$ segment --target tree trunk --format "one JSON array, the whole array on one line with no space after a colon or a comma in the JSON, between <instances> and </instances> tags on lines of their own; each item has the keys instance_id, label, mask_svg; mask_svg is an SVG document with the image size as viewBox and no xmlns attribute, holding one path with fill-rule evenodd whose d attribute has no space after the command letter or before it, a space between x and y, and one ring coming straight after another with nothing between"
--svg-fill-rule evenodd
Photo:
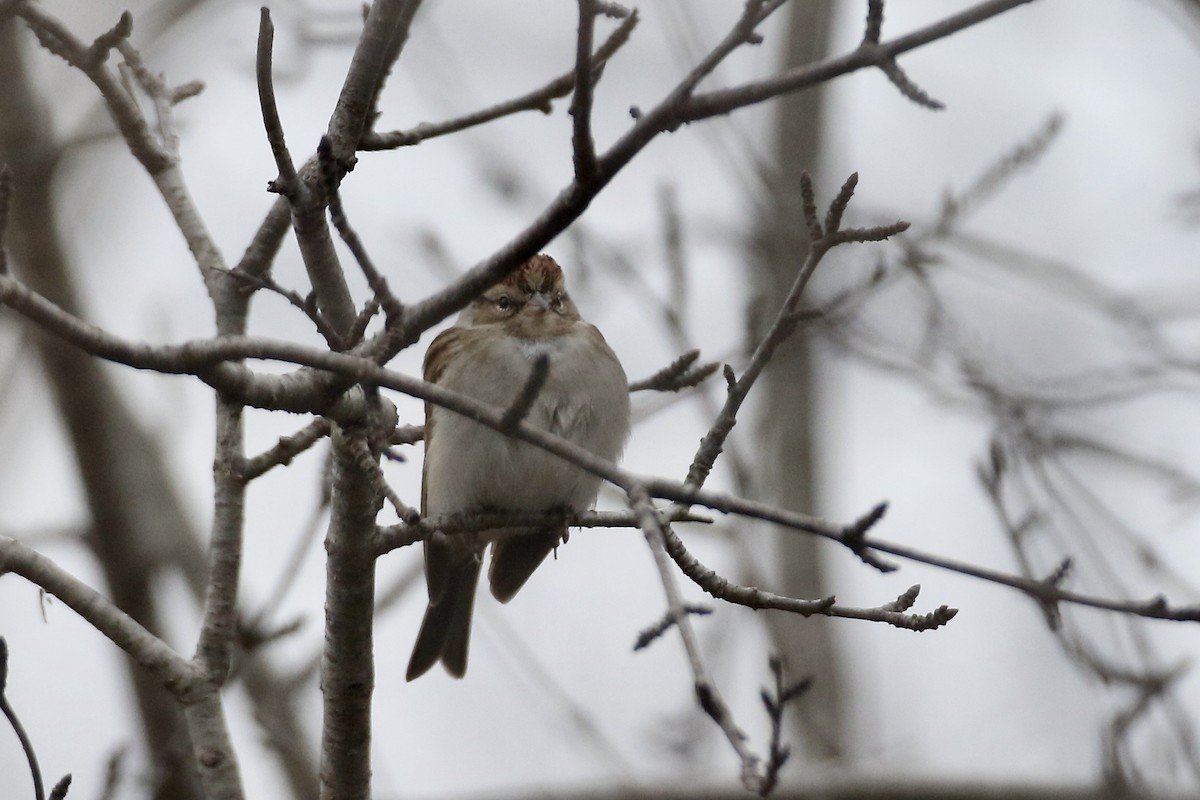
<instances>
[{"instance_id":1,"label":"tree trunk","mask_svg":"<svg viewBox=\"0 0 1200 800\"><path fill-rule=\"evenodd\" d=\"M755 238L757 288L748 312L748 329L757 341L786 294L807 251L808 237L801 210L800 175L806 171L815 178L819 169L824 87L787 95L775 102L775 142ZM763 500L783 508L819 514L819 476L814 439L817 423L814 405L818 376L803 325L777 352L758 385L756 485ZM810 760L840 759L845 755L843 679L827 619L770 613L765 616L777 651L784 657L791 677L814 676L814 687L797 706L798 738ZM832 594L824 579L815 538L780 530L773 538L780 573L771 577L775 590L791 596L811 598ZM787 39L782 55L781 71L820 59L828 54L833 3L826 0L790 4Z\"/></svg>"}]
</instances>

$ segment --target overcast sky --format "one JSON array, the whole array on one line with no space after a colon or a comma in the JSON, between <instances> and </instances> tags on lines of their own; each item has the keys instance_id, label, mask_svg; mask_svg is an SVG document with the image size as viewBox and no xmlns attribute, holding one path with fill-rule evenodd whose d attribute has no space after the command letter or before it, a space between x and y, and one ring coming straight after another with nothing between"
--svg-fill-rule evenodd
<instances>
[{"instance_id":1,"label":"overcast sky","mask_svg":"<svg viewBox=\"0 0 1200 800\"><path fill-rule=\"evenodd\" d=\"M852 221L933 220L946 189L960 189L1058 112L1066 126L1048 154L967 222L968 231L1080 269L1113 288L1164 299L1187 298L1196 287L1197 228L1182 225L1176 199L1200 184L1199 36L1148 0L1043 0L903 57L904 69L948 109L934 113L908 102L879 74L854 74L830 85L829 156L818 180L825 201L847 173L861 173ZM402 673L423 606L421 587L378 620L375 794L432 797L609 782L735 781L734 757L715 741L684 763L670 745L697 716L678 642L668 638L645 653L630 653L635 634L662 614L661 593L640 533L579 533L508 607L480 597L469 676L459 683L439 673L405 685ZM913 565L882 578L845 554L831 556L841 601L878 606L917 581L924 585L919 611L944 603L963 609L947 629L920 634L837 620L854 692L854 766L869 775L1086 781L1098 773L1100 721L1109 705L1065 663L1034 605L1007 591ZM343 187L347 211L370 251L404 300L423 297L448 279L422 243L436 240L455 269L469 267L509 239L570 179L570 120L561 101L550 116L531 114L409 150L364 154ZM973 465L986 451L988 420L941 404L910 381L833 359L821 391L828 516L848 521L882 498L892 502L881 537L1010 571L1016 564L974 477ZM732 357L740 346L747 257L738 249L753 207L740 159L721 155L720 142L761 149L769 141L766 115L749 110L712 125L687 127L653 144L593 205L584 222L588 235L638 254L637 271L653 293L666 290L660 237L660 189L673 187L683 215L694 295L688 323L696 343L712 358ZM61 206L92 321L131 337L175 342L212 332L212 315L195 268L150 183L116 142L101 140L79 147L62 171ZM216 241L235 262L273 199L263 188L275 174L252 83L258 3L219 1L148 51L172 82L202 79L208 88L179 108L185 174ZM0 581L0 630L11 646L9 694L31 733L47 776L75 773L73 796L96 797L108 753L136 739L117 650L54 601L41 613L36 589L12 577ZM425 7L382 101L384 130L445 118L521 92L567 69L574 55L575 4L565 0L511 3L459 0ZM25 403L0 409L0 450L21 455L0 461L0 530L43 531L80 524L84 514L69 456L33 369L17 372ZM602 147L627 126L629 105L651 105L688 67L689 42L714 43L741 3L690 0L647 4L634 39L608 67L597 94L596 133ZM310 2L326 16L306 29L292 4L276 4L276 69L280 110L293 154L314 148L340 87L357 24L358 2ZM1002 283L992 295L964 287L976 324L963 335L1002 372L1053 378L1096 356L1087 331L1047 297ZM211 397L185 380L119 372L146 425L173 441L172 464L203 529L210 513ZM316 503L320 458L311 453L250 489L244 591L250 609L263 599ZM619 276L571 274L574 246L563 239L548 248L565 266L585 316L600 326L634 379L676 356ZM746 610L723 610L699 626L724 630L715 669L757 745L764 743L756 689L766 680L766 642ZM624 461L633 470L681 478L707 422L693 405L655 416L635 432ZM1200 468L1187 445L1196 420L1185 397L1147 413L1129 410L1099 420L1152 455ZM281 663L301 664L320 643L324 579L316 540L279 620L306 615L306 628L277 647ZM38 74L52 94L64 137L101 132L87 88L60 63L36 52ZM1154 495L1146 535L1186 573L1200 555L1195 517ZM231 716L249 796L275 796L281 785L264 764L240 691L233 689ZM251 332L318 342L304 318L276 298L256 298ZM901 34L970 3L890 3L884 36ZM781 31L774 25L764 46L736 55L714 78L725 85L769 70ZM1170 664L1200 654L1200 633L1181 626L1148 626ZM303 425L303 419L248 414L251 453ZM0 733L0 796L26 792L21 752ZM48 541L40 549L98 588L100 575L79 548ZM179 607L172 643L190 653L197 622L182 586L163 586ZM855 46L866 3L844 2L834 51ZM419 455L387 472L402 497L418 498ZM303 270L290 243L274 271L278 282L303 290ZM416 568L416 549L382 559L379 586ZM726 549L697 532L696 554L718 568L733 565ZM76 30L90 37L116 17L89 8ZM319 692L310 680L305 714L317 741ZM425 341L396 360L399 369L418 370ZM403 421L420 421L420 405L397 397ZM880 328L904 336L903 305ZM1183 694L1200 708L1196 678L1187 679ZM74 3L45 3L73 20Z\"/></svg>"}]
</instances>

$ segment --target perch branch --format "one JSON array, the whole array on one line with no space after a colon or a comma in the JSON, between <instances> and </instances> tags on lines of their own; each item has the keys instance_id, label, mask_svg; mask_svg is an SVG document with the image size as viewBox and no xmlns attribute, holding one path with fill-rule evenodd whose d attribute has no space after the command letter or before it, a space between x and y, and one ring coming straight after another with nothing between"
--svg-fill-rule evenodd
<instances>
[{"instance_id":1,"label":"perch branch","mask_svg":"<svg viewBox=\"0 0 1200 800\"><path fill-rule=\"evenodd\" d=\"M226 362L253 359L285 362L335 373L348 381L388 388L444 407L498 431L505 411L425 381L384 368L364 358L256 337L226 336L169 346L155 346L129 342L71 316L9 276L0 276L0 301L93 355L130 366L170 374L191 374L252 406L308 413L333 413L337 409L312 397L311 404L281 404L278 384L268 376L256 375ZM882 504L848 526L731 495L701 489L666 479L635 475L563 439L521 421L510 433L624 489L640 484L654 497L770 522L825 538L859 553L883 553L1013 588L1040 602L1065 602L1126 614L1164 620L1200 621L1200 606L1176 606L1159 597L1144 601L1123 601L1076 592L865 536L882 514Z\"/></svg>"},{"instance_id":2,"label":"perch branch","mask_svg":"<svg viewBox=\"0 0 1200 800\"><path fill-rule=\"evenodd\" d=\"M379 555L423 541L436 531L449 535L512 527L517 529L565 523L568 527L595 528L639 527L636 515L627 510L611 511L593 511L564 515L557 512L551 515L538 513L488 512L442 515L425 518L412 523L403 523L378 528L375 535L376 549ZM711 518L686 509L658 510L663 522L678 521L710 523Z\"/></svg>"}]
</instances>

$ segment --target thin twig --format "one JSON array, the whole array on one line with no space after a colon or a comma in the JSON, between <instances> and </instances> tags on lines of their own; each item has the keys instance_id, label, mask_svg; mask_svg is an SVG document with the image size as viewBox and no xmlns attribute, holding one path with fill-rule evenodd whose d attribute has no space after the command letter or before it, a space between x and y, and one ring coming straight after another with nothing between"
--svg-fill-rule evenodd
<instances>
[{"instance_id":1,"label":"thin twig","mask_svg":"<svg viewBox=\"0 0 1200 800\"><path fill-rule=\"evenodd\" d=\"M698 640L691 625L687 608L675 579L674 565L666 551L661 522L648 494L643 487L635 485L626 490L630 507L635 513L651 550L667 600L667 615L680 636L693 677L693 688L699 705L720 729L741 761L741 779L744 786L751 791L760 792L764 785L764 776L761 770L761 758L748 747L746 734L737 726L730 709L708 672L701 654Z\"/></svg>"},{"instance_id":2,"label":"thin twig","mask_svg":"<svg viewBox=\"0 0 1200 800\"><path fill-rule=\"evenodd\" d=\"M630 383L629 392L652 391L676 392L697 386L718 370L721 365L716 362L705 363L697 367L693 366L699 358L701 350L695 349L680 356L668 365L647 378Z\"/></svg>"},{"instance_id":3,"label":"thin twig","mask_svg":"<svg viewBox=\"0 0 1200 800\"><path fill-rule=\"evenodd\" d=\"M331 349L340 351L348 349L348 344L337 331L333 329L320 313L316 305L315 294L310 293L308 297L303 297L296 291L282 287L266 274L256 274L244 271L239 267L231 271L230 275L236 280L244 281L251 286L269 291L283 298L291 305L303 313L313 324L317 331L325 340Z\"/></svg>"},{"instance_id":4,"label":"thin twig","mask_svg":"<svg viewBox=\"0 0 1200 800\"><path fill-rule=\"evenodd\" d=\"M6 692L8 671L8 647L5 638L0 635L0 711L8 721L18 739L27 760L33 783L36 800L44 800L45 795L44 790L43 778L32 742L8 700Z\"/></svg>"},{"instance_id":5,"label":"thin twig","mask_svg":"<svg viewBox=\"0 0 1200 800\"><path fill-rule=\"evenodd\" d=\"M383 309L387 325L397 325L403 314L403 305L391 291L385 278L376 268L360 239L349 223L342 204L339 188L339 168L334 158L330 139L323 135L318 144L318 160L325 186L325 192L331 220L343 241L350 250L372 290L379 307Z\"/></svg>"},{"instance_id":6,"label":"thin twig","mask_svg":"<svg viewBox=\"0 0 1200 800\"><path fill-rule=\"evenodd\" d=\"M298 455L307 450L330 433L331 423L326 418L318 418L294 434L280 438L276 444L259 455L246 459L239 470L242 480L248 482L264 474L275 466L286 466Z\"/></svg>"},{"instance_id":7,"label":"thin twig","mask_svg":"<svg viewBox=\"0 0 1200 800\"><path fill-rule=\"evenodd\" d=\"M501 432L508 432L512 430L527 417L538 397L544 387L549 374L550 360L548 354L542 353L537 356L533 362L529 373L520 391L504 414L501 420Z\"/></svg>"},{"instance_id":8,"label":"thin twig","mask_svg":"<svg viewBox=\"0 0 1200 800\"><path fill-rule=\"evenodd\" d=\"M379 475L379 481L381 490L387 500L392 507L396 514L404 523L411 524L417 523L422 519L419 510L406 504L392 488L382 479L382 475Z\"/></svg>"},{"instance_id":9,"label":"thin twig","mask_svg":"<svg viewBox=\"0 0 1200 800\"><path fill-rule=\"evenodd\" d=\"M173 90L143 66L139 55L126 40L116 37L115 42L129 68L153 99L159 116L157 135L139 106L136 97L127 83L101 60L92 58L93 45L85 45L55 18L33 3L14 3L12 8L30 27L44 47L87 76L103 97L108 111L130 151L151 177L185 239L207 287L211 290L227 270L222 254L210 235L191 197L179 167L177 141L170 109L182 96L189 96L199 90L194 83Z\"/></svg>"},{"instance_id":10,"label":"thin twig","mask_svg":"<svg viewBox=\"0 0 1200 800\"><path fill-rule=\"evenodd\" d=\"M899 66L894 57L880 56L878 66L885 75L901 93L918 104L933 110L943 110L944 105L931 97L913 82ZM861 47L869 52L879 45L882 32L884 0L870 0L866 25Z\"/></svg>"},{"instance_id":11,"label":"thin twig","mask_svg":"<svg viewBox=\"0 0 1200 800\"><path fill-rule=\"evenodd\" d=\"M805 222L813 236L808 253L773 322L758 344L740 377L730 383L724 405L702 442L689 468L686 484L699 487L703 485L737 420L737 415L747 396L776 350L794 330L797 320L794 316L805 288L823 258L833 247L850 242L875 241L905 230L909 225L901 221L891 226L863 231L840 229L842 218L857 183L856 172L847 179L829 208L823 228L818 218L811 182L805 175L801 182Z\"/></svg>"},{"instance_id":12,"label":"thin twig","mask_svg":"<svg viewBox=\"0 0 1200 800\"><path fill-rule=\"evenodd\" d=\"M84 44L56 19L34 3L13 3L9 7L30 26L42 46L85 74L102 94L111 115L132 153L150 174L156 174L171 165L171 159L154 136L135 100L104 62L93 60L91 45Z\"/></svg>"},{"instance_id":13,"label":"thin twig","mask_svg":"<svg viewBox=\"0 0 1200 800\"><path fill-rule=\"evenodd\" d=\"M103 63L112 51L129 38L133 30L133 15L126 9L121 15L117 23L109 30L98 36L88 48L83 57L89 62L98 65Z\"/></svg>"},{"instance_id":14,"label":"thin twig","mask_svg":"<svg viewBox=\"0 0 1200 800\"><path fill-rule=\"evenodd\" d=\"M277 106L273 82L273 48L274 28L268 8L264 5L261 9L257 44L256 75L260 109L267 138L278 172L278 178L269 184L269 190L289 198L299 188L295 166L287 147L286 140Z\"/></svg>"},{"instance_id":15,"label":"thin twig","mask_svg":"<svg viewBox=\"0 0 1200 800\"><path fill-rule=\"evenodd\" d=\"M120 787L122 766L128 751L126 747L118 746L109 757L106 765L104 782L99 795L99 800L116 800L117 792Z\"/></svg>"},{"instance_id":16,"label":"thin twig","mask_svg":"<svg viewBox=\"0 0 1200 800\"><path fill-rule=\"evenodd\" d=\"M591 124L591 117L595 74L592 69L592 53L595 19L598 12L595 0L578 0L579 18L576 41L575 88L569 111L572 117L572 135L573 157L576 182L586 185L596 178L596 153Z\"/></svg>"},{"instance_id":17,"label":"thin twig","mask_svg":"<svg viewBox=\"0 0 1200 800\"><path fill-rule=\"evenodd\" d=\"M173 692L185 695L194 689L201 677L199 671L187 660L100 594L46 558L14 539L0 536L0 573L9 572L19 575L58 598Z\"/></svg>"},{"instance_id":18,"label":"thin twig","mask_svg":"<svg viewBox=\"0 0 1200 800\"><path fill-rule=\"evenodd\" d=\"M360 144L360 149L370 151L412 146L429 139L451 134L525 111L539 111L547 114L552 111L552 101L567 96L575 89L577 74L574 68L535 90L489 107L460 117L437 123L423 123L409 130L384 133L368 133ZM601 68L628 40L639 19L635 11L627 16L622 23L596 51L592 59L593 73Z\"/></svg>"},{"instance_id":19,"label":"thin twig","mask_svg":"<svg viewBox=\"0 0 1200 800\"><path fill-rule=\"evenodd\" d=\"M675 618L668 610L659 621L640 632L637 637L632 650L636 651L646 648L675 625ZM705 616L713 613L711 607L694 604L685 604L682 608L683 612L689 615Z\"/></svg>"},{"instance_id":20,"label":"thin twig","mask_svg":"<svg viewBox=\"0 0 1200 800\"><path fill-rule=\"evenodd\" d=\"M813 682L812 677L806 677L795 683L787 684L782 658L774 654L768 661L773 677L773 686L768 689L763 689L760 695L771 724L771 730L768 759L764 769L764 785L761 794L765 795L771 792L777 784L779 773L790 756L790 747L782 742L783 713L789 703L797 699L809 690Z\"/></svg>"},{"instance_id":21,"label":"thin twig","mask_svg":"<svg viewBox=\"0 0 1200 800\"><path fill-rule=\"evenodd\" d=\"M666 550L683 574L714 598L753 609L775 609L807 617L816 615L885 623L898 628L915 631L932 630L943 626L956 616L958 610L945 605L925 614L904 614L913 604L921 588L916 584L894 601L875 608L857 608L838 605L834 596L815 599L802 599L780 595L754 587L735 584L702 563L688 550L669 524L662 524Z\"/></svg>"},{"instance_id":22,"label":"thin twig","mask_svg":"<svg viewBox=\"0 0 1200 800\"><path fill-rule=\"evenodd\" d=\"M863 68L880 67L904 53L974 26L1034 0L988 0L905 35L880 44L864 43L850 53L792 69L770 78L694 95L680 111L678 124L709 118L762 102L773 97L807 88Z\"/></svg>"},{"instance_id":23,"label":"thin twig","mask_svg":"<svg viewBox=\"0 0 1200 800\"><path fill-rule=\"evenodd\" d=\"M884 0L869 0L867 19L864 32L863 41L873 44L878 44L881 40L884 6Z\"/></svg>"}]
</instances>

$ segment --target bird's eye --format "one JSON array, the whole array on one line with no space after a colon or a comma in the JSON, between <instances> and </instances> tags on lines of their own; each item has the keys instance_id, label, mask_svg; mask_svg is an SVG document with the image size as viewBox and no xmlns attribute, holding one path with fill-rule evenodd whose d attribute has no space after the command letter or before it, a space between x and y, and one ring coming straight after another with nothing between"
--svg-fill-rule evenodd
<instances>
[{"instance_id":1,"label":"bird's eye","mask_svg":"<svg viewBox=\"0 0 1200 800\"><path fill-rule=\"evenodd\" d=\"M564 298L562 294L554 294L550 301L550 308L554 311L561 311L564 304Z\"/></svg>"},{"instance_id":2,"label":"bird's eye","mask_svg":"<svg viewBox=\"0 0 1200 800\"><path fill-rule=\"evenodd\" d=\"M503 312L507 312L513 310L515 307L515 303L512 298L506 295L502 295L495 299L495 304L498 309Z\"/></svg>"}]
</instances>

